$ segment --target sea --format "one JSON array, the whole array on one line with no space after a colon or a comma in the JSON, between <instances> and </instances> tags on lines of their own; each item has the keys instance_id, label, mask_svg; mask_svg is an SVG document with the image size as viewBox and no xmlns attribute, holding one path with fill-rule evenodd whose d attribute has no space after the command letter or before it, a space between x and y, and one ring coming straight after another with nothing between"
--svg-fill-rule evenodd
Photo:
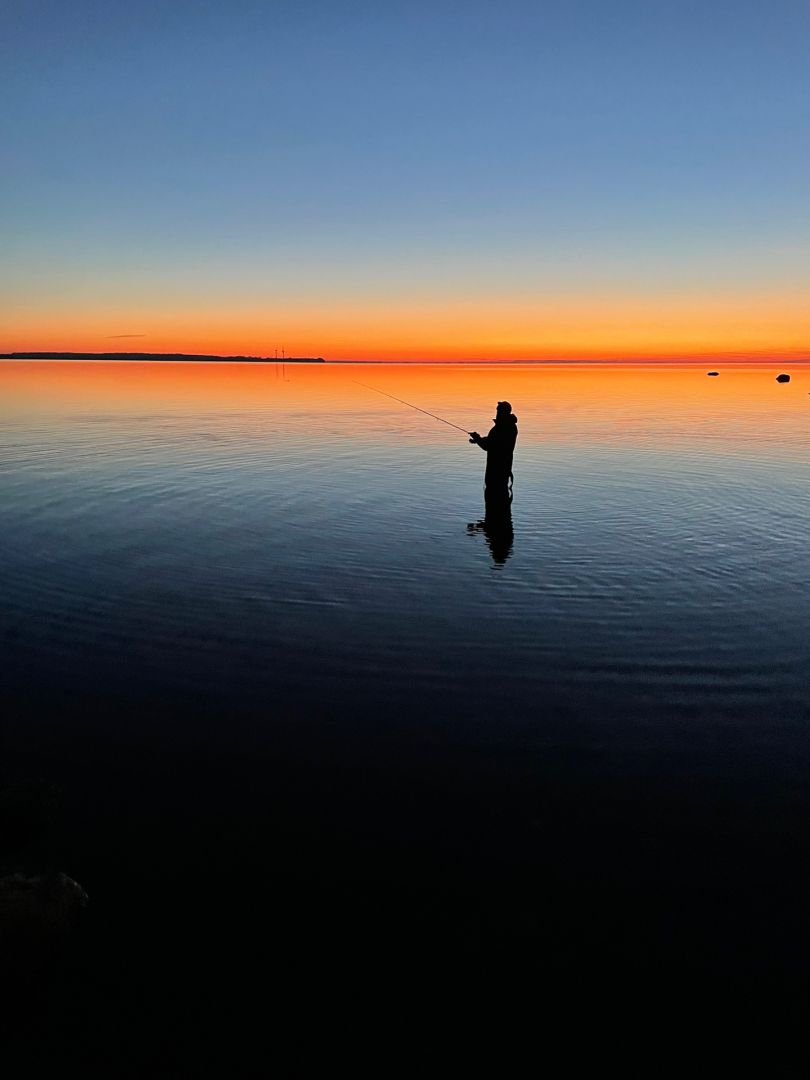
<instances>
[{"instance_id":1,"label":"sea","mask_svg":"<svg viewBox=\"0 0 810 1080\"><path fill-rule=\"evenodd\" d=\"M746 1002L806 1003L810 713L810 367L709 365L157 363L85 361L0 363L0 568L3 734L0 870L39 880L65 874L85 895L58 957L36 962L36 1009L75 1050L143 1071L211 1052L211 1031L233 1031L235 1013L289 1023L368 1007L369 999L424 1001L440 983L483 999L529 981L528 1000L560 987L647 987L653 995L727 981ZM483 496L484 455L466 433L487 431L502 399L519 418L512 497L505 514L487 514Z\"/></svg>"}]
</instances>

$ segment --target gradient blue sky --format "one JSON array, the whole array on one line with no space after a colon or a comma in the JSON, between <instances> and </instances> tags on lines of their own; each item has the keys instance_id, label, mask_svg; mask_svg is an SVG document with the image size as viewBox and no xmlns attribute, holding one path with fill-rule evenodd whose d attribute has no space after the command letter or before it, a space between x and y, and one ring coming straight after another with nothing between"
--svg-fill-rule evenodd
<instances>
[{"instance_id":1,"label":"gradient blue sky","mask_svg":"<svg viewBox=\"0 0 810 1080\"><path fill-rule=\"evenodd\" d=\"M2 254L0 348L103 348L106 333L145 333L143 348L210 342L219 347L306 346L324 355L384 355L405 339L415 355L441 355L461 323L477 330L464 345L490 355L530 352L536 325L537 353L581 339L620 350L624 322L670 324L675 347L679 319L703 326L708 344L713 311L722 310L712 347L745 350L746 340L727 335L736 311L762 348L780 324L789 328L773 348L810 346L810 81L807 76L810 8L806 2L543 2L229 3L7 0L0 15Z\"/></svg>"}]
</instances>

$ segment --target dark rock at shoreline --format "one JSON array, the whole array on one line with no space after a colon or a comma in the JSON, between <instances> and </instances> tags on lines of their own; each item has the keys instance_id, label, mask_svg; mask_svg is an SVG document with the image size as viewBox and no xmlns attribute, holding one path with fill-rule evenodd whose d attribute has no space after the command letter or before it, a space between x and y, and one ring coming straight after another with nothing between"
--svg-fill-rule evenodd
<instances>
[{"instance_id":1,"label":"dark rock at shoreline","mask_svg":"<svg viewBox=\"0 0 810 1080\"><path fill-rule=\"evenodd\" d=\"M786 383L790 382L791 375L783 373L776 376L776 381L780 383Z\"/></svg>"},{"instance_id":2,"label":"dark rock at shoreline","mask_svg":"<svg viewBox=\"0 0 810 1080\"><path fill-rule=\"evenodd\" d=\"M718 371L711 371L706 374L709 376L716 376L720 375Z\"/></svg>"}]
</instances>

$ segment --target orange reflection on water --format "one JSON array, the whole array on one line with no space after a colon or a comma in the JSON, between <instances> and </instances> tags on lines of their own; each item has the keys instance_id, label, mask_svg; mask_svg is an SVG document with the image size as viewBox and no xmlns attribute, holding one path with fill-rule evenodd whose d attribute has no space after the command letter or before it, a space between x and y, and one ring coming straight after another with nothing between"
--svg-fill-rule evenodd
<instances>
[{"instance_id":1,"label":"orange reflection on water","mask_svg":"<svg viewBox=\"0 0 810 1080\"><path fill-rule=\"evenodd\" d=\"M464 428L486 429L498 400L509 399L518 415L531 408L536 422L520 434L543 441L549 430L567 426L569 437L575 438L579 425L651 423L661 427L692 422L697 429L721 417L738 425L738 438L745 439L745 416L773 411L773 421L785 435L805 436L808 429L810 368L793 365L791 383L782 386L774 380L781 368L775 365L722 368L718 378L707 377L706 369L693 366L565 365L346 365L0 361L0 414L9 418L41 413L64 417L95 412L186 412L288 409L312 418L357 414L359 424L363 415L387 410L399 425L419 421L428 437L435 422L374 391L381 390L435 413ZM436 435L449 433L436 424Z\"/></svg>"}]
</instances>

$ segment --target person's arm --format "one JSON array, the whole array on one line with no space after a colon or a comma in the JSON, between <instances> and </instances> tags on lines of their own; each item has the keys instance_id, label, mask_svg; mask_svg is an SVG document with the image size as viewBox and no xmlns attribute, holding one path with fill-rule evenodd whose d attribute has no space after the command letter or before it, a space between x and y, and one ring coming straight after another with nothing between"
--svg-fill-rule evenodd
<instances>
[{"instance_id":1,"label":"person's arm","mask_svg":"<svg viewBox=\"0 0 810 1080\"><path fill-rule=\"evenodd\" d=\"M489 436L483 437L477 432L470 432L470 442L478 444L484 451L488 449Z\"/></svg>"}]
</instances>

